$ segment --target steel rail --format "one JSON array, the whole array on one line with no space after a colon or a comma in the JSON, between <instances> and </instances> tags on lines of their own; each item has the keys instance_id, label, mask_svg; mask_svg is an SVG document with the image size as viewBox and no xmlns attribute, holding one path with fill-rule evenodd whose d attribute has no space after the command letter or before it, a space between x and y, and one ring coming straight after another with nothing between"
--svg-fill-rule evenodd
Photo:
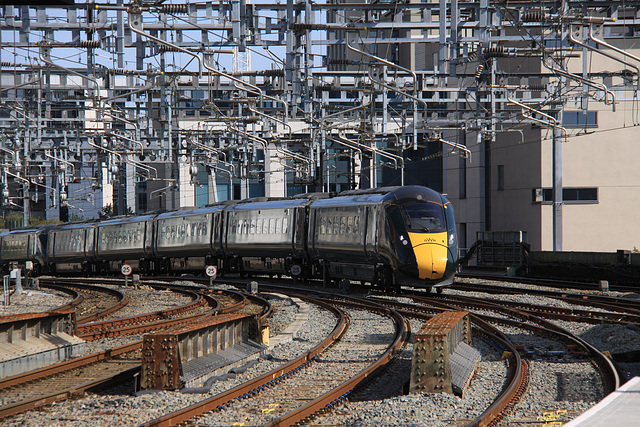
<instances>
[{"instance_id":1,"label":"steel rail","mask_svg":"<svg viewBox=\"0 0 640 427\"><path fill-rule=\"evenodd\" d=\"M547 320L532 314L526 312L505 307L498 303L483 303L483 309L491 306L493 311L506 313L518 319L528 321L542 326L525 324L520 321L516 321L502 318L491 318L491 321L508 324L510 326L515 326L535 330L543 335L550 331L558 337L564 340L569 340L574 342L588 352L591 356L596 366L601 372L608 393L612 392L620 386L621 382L619 375L611 360L596 348L583 339L569 332L563 328ZM458 302L453 301L441 302L434 299L416 297L415 300L424 302L430 304L435 304L445 308L452 309L450 302L458 306L471 307L477 307L477 301L469 297L466 302L460 299ZM474 315L474 317L483 318L486 316Z\"/></svg>"},{"instance_id":2,"label":"steel rail","mask_svg":"<svg viewBox=\"0 0 640 427\"><path fill-rule=\"evenodd\" d=\"M519 302L489 299L484 299L480 301L463 296L453 295L447 295L446 301L462 301L466 303L473 301L473 305L482 306L491 310L497 305L503 308L510 308L533 315L540 314L552 318L569 321L576 321L594 324L608 323L621 324L625 325L630 324L640 326L640 316L626 313L585 310L553 306L532 304ZM573 304L586 305L582 300L558 296L551 296L550 298ZM608 308L606 304L588 304L593 307ZM620 307L608 307L611 308L616 308L620 311ZM436 296L435 298L446 298Z\"/></svg>"},{"instance_id":3,"label":"steel rail","mask_svg":"<svg viewBox=\"0 0 640 427\"><path fill-rule=\"evenodd\" d=\"M364 303L356 299L350 298L353 301L346 301L324 300L334 304L342 304L353 308L364 309L378 312L382 311L394 321L395 327L395 336L393 341L388 347L386 351L372 364L348 380L317 398L269 423L265 426L293 425L299 423L325 408L329 409L335 405L341 403L352 391L356 387L393 359L395 353L401 349L407 342L409 335L406 321L397 311L389 309L375 302L368 302Z\"/></svg>"},{"instance_id":4,"label":"steel rail","mask_svg":"<svg viewBox=\"0 0 640 427\"><path fill-rule=\"evenodd\" d=\"M78 396L82 396L86 391L99 385L103 385L111 382L115 382L129 377L133 377L141 369L140 365L128 369L120 371L114 374L104 376L97 379L91 380L69 389L59 392L55 392L47 395L41 396L28 400L0 407L0 419L1 419L59 401L66 400Z\"/></svg>"},{"instance_id":5,"label":"steel rail","mask_svg":"<svg viewBox=\"0 0 640 427\"><path fill-rule=\"evenodd\" d=\"M32 381L72 369L92 363L110 359L116 356L136 350L142 347L142 339L135 342L81 357L62 362L46 367L20 374L0 380L0 390L27 382Z\"/></svg>"},{"instance_id":6,"label":"steel rail","mask_svg":"<svg viewBox=\"0 0 640 427\"><path fill-rule=\"evenodd\" d=\"M109 338L118 336L145 333L160 330L165 330L176 327L181 327L187 324L194 324L207 319L218 314L225 314L235 312L239 310L244 306L248 304L248 300L241 294L231 291L216 291L220 294L228 294L238 301L228 305L223 305L211 295L203 295L202 301L208 301L208 305L214 308L206 313L201 313L175 319L168 319L145 324L139 324L146 319L147 315L133 316L132 318L120 319L115 319L116 325L121 320L127 320L126 324L118 328L114 328L110 326L110 321L106 321L99 324L100 328L94 331L92 327L97 324L82 325L87 327L77 334L82 338L88 340L94 340L100 338ZM197 302L170 310L177 310L184 313L184 307L191 306ZM203 302L199 302L198 306L207 305Z\"/></svg>"},{"instance_id":7,"label":"steel rail","mask_svg":"<svg viewBox=\"0 0 640 427\"><path fill-rule=\"evenodd\" d=\"M494 425L498 423L504 415L519 399L526 390L528 382L528 366L507 336L478 316L470 313L470 317L476 333L480 333L488 336L502 345L511 354L507 360L509 364L509 376L507 386L503 388L501 393L485 411L468 425L474 427ZM374 299L382 304L400 307L397 311L409 317L428 319L433 315L420 312L422 308L436 312L440 312L455 309L437 301L435 306L427 307L421 307L384 299L376 298ZM420 297L408 296L419 301Z\"/></svg>"},{"instance_id":8,"label":"steel rail","mask_svg":"<svg viewBox=\"0 0 640 427\"><path fill-rule=\"evenodd\" d=\"M332 332L326 339L306 353L280 367L232 389L195 404L140 425L143 426L170 426L182 423L194 417L216 409L222 409L227 402L236 399L241 400L243 396L257 394L260 390L273 386L292 374L310 365L316 356L332 346L345 334L350 321L343 311L319 301L306 297L302 297L322 306L335 314L338 320Z\"/></svg>"},{"instance_id":9,"label":"steel rail","mask_svg":"<svg viewBox=\"0 0 640 427\"><path fill-rule=\"evenodd\" d=\"M84 300L84 296L83 296L77 291L73 289L66 288L62 288L57 290L70 296L74 299L68 303L56 308L51 311L63 311L71 309L75 310Z\"/></svg>"},{"instance_id":10,"label":"steel rail","mask_svg":"<svg viewBox=\"0 0 640 427\"><path fill-rule=\"evenodd\" d=\"M104 317L117 311L129 303L129 299L126 295L119 291L114 289L92 285L77 283L60 284L64 282L55 282L59 284L46 284L41 286L63 291L64 286L71 286L83 289L109 294L118 298L118 302L112 306L106 309L93 314L77 318L76 320L78 324L85 323Z\"/></svg>"},{"instance_id":11,"label":"steel rail","mask_svg":"<svg viewBox=\"0 0 640 427\"><path fill-rule=\"evenodd\" d=\"M558 291L539 289L520 288L511 286L507 287L498 285L478 284L460 281L458 276L451 288L465 291L472 290L488 293L516 294L525 293L539 295L554 298L568 298L572 304L590 306L623 312L640 316L640 309L636 302L619 298L603 295L597 295L573 294L569 293L564 290ZM576 289L595 290L597 285L593 284L574 282L551 282L547 280L541 280L521 278L501 278L479 277L489 280L505 280L511 282L530 284L546 287L560 287L564 288L568 287ZM591 289L586 286L591 284Z\"/></svg>"},{"instance_id":12,"label":"steel rail","mask_svg":"<svg viewBox=\"0 0 640 427\"><path fill-rule=\"evenodd\" d=\"M168 323L168 318L194 310L205 305L206 301L203 296L194 292L183 290L178 291L185 294L189 292L193 300L189 303L181 306L139 315L97 322L79 324L77 328L77 334L82 338L89 338L94 339L119 335L125 331L134 331L136 327L141 327L140 323L145 323L153 325L157 325L159 323L151 323L163 320Z\"/></svg>"}]
</instances>

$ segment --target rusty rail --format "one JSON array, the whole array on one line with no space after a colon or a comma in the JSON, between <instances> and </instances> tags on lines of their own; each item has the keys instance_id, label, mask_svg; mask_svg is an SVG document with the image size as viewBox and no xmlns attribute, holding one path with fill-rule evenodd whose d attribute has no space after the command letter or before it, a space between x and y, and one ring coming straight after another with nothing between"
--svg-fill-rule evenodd
<instances>
[{"instance_id":1,"label":"rusty rail","mask_svg":"<svg viewBox=\"0 0 640 427\"><path fill-rule=\"evenodd\" d=\"M329 409L334 405L343 402L347 395L356 387L393 359L395 353L401 349L406 343L409 333L409 329L408 324L402 316L395 310L391 310L376 303L370 302L366 303L355 301L340 301L339 303L347 305L351 307L370 310L381 311L391 317L394 322L396 334L394 339L385 352L376 362L361 371L355 376L326 393L291 412L267 424L267 426L292 425L299 423L316 413L324 409Z\"/></svg>"},{"instance_id":2,"label":"rusty rail","mask_svg":"<svg viewBox=\"0 0 640 427\"><path fill-rule=\"evenodd\" d=\"M84 339L92 340L120 335L150 331L149 326L158 325L159 327L172 321L167 319L183 313L192 311L199 307L206 305L209 300L205 299L203 295L193 292L182 290L177 291L185 294L189 293L192 298L190 303L177 307L145 314L91 323L83 323L78 325L78 336ZM215 310L217 306L212 307Z\"/></svg>"},{"instance_id":3,"label":"rusty rail","mask_svg":"<svg viewBox=\"0 0 640 427\"><path fill-rule=\"evenodd\" d=\"M583 339L571 333L557 325L528 312L501 306L501 301L497 302L485 302L482 304L483 308L500 312L505 312L516 318L538 324L539 326L524 323L517 321L501 318L489 318L487 315L482 317L490 320L495 323L500 323L532 330L540 334L552 334L560 339L574 343L580 347L593 358L595 364L602 374L604 382L607 388L606 393L614 392L620 385L620 377L611 360L598 350ZM455 304L467 307L472 307L477 306L478 301L472 298L456 297L457 301L447 301L447 303L439 303L448 308L452 302ZM429 301L429 304L439 304L435 301Z\"/></svg>"},{"instance_id":4,"label":"rusty rail","mask_svg":"<svg viewBox=\"0 0 640 427\"><path fill-rule=\"evenodd\" d=\"M333 312L338 319L337 323L330 336L311 350L286 364L276 369L266 373L246 383L240 385L232 389L195 404L146 423L142 426L169 426L179 424L197 416L223 406L229 401L247 394L251 395L257 393L260 389L267 388L280 382L292 373L301 369L312 363L313 358L330 347L342 337L348 328L349 321L344 312L331 305L319 302L324 308Z\"/></svg>"},{"instance_id":5,"label":"rusty rail","mask_svg":"<svg viewBox=\"0 0 640 427\"><path fill-rule=\"evenodd\" d=\"M510 408L517 402L525 391L528 383L528 366L509 339L500 331L478 316L470 314L474 328L474 332L486 335L498 342L511 354L507 360L509 364L509 371L508 384L490 407L485 410L482 414L469 424L469 426L489 426L496 425ZM406 316L424 319L430 319L433 314L421 313L417 307L402 303L374 298L382 304L395 307L398 311ZM434 312L440 312L453 309L440 301L433 302L425 298L412 297L417 301L432 304L432 307L419 307Z\"/></svg>"},{"instance_id":6,"label":"rusty rail","mask_svg":"<svg viewBox=\"0 0 640 427\"><path fill-rule=\"evenodd\" d=\"M63 286L69 286L113 295L119 299L117 303L106 309L90 315L82 317L78 317L77 320L78 324L87 323L106 316L117 311L128 304L129 299L126 295L119 291L114 289L92 285L71 282L65 285L57 284L47 284L41 286L63 291L67 288Z\"/></svg>"},{"instance_id":7,"label":"rusty rail","mask_svg":"<svg viewBox=\"0 0 640 427\"><path fill-rule=\"evenodd\" d=\"M107 350L59 363L22 374L10 377L0 380L0 390L19 384L42 378L72 369L88 364L110 359L119 355L141 348L142 344L142 339L135 342Z\"/></svg>"}]
</instances>

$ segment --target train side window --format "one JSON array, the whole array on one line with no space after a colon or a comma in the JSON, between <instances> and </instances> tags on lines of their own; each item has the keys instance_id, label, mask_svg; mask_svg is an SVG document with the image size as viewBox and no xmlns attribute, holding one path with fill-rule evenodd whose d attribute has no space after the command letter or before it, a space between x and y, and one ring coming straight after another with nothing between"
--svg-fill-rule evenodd
<instances>
[{"instance_id":1,"label":"train side window","mask_svg":"<svg viewBox=\"0 0 640 427\"><path fill-rule=\"evenodd\" d=\"M357 214L354 218L354 234L359 234L360 216L358 215Z\"/></svg>"},{"instance_id":2,"label":"train side window","mask_svg":"<svg viewBox=\"0 0 640 427\"><path fill-rule=\"evenodd\" d=\"M334 216L333 221L334 228L333 233L334 234L336 235L339 234L340 226L338 216Z\"/></svg>"},{"instance_id":3,"label":"train side window","mask_svg":"<svg viewBox=\"0 0 640 427\"><path fill-rule=\"evenodd\" d=\"M268 234L268 230L269 224L268 226L269 220L266 218L265 217L263 224L263 229L262 233L264 234Z\"/></svg>"},{"instance_id":4,"label":"train side window","mask_svg":"<svg viewBox=\"0 0 640 427\"><path fill-rule=\"evenodd\" d=\"M275 219L271 218L269 220L269 234L273 235L275 232Z\"/></svg>"},{"instance_id":5,"label":"train side window","mask_svg":"<svg viewBox=\"0 0 640 427\"><path fill-rule=\"evenodd\" d=\"M255 219L251 219L250 226L249 234L255 234L256 226L256 221Z\"/></svg>"},{"instance_id":6,"label":"train side window","mask_svg":"<svg viewBox=\"0 0 640 427\"><path fill-rule=\"evenodd\" d=\"M262 234L263 220L262 218L258 218L257 220L256 227L256 234Z\"/></svg>"},{"instance_id":7,"label":"train side window","mask_svg":"<svg viewBox=\"0 0 640 427\"><path fill-rule=\"evenodd\" d=\"M281 234L281 220L282 219L278 218L274 221L276 222L275 227L275 234Z\"/></svg>"},{"instance_id":8,"label":"train side window","mask_svg":"<svg viewBox=\"0 0 640 427\"><path fill-rule=\"evenodd\" d=\"M342 216L340 219L340 234L344 235L345 233L346 235L346 217Z\"/></svg>"},{"instance_id":9,"label":"train side window","mask_svg":"<svg viewBox=\"0 0 640 427\"><path fill-rule=\"evenodd\" d=\"M288 218L286 217L284 217L282 221L282 232L283 234L287 234L288 232Z\"/></svg>"},{"instance_id":10,"label":"train side window","mask_svg":"<svg viewBox=\"0 0 640 427\"><path fill-rule=\"evenodd\" d=\"M327 226L326 233L327 235L331 235L333 231L333 222L331 217L328 217L327 220Z\"/></svg>"},{"instance_id":11,"label":"train side window","mask_svg":"<svg viewBox=\"0 0 640 427\"><path fill-rule=\"evenodd\" d=\"M351 235L349 234L353 234L353 225L354 217L350 216L347 218L346 234Z\"/></svg>"},{"instance_id":12,"label":"train side window","mask_svg":"<svg viewBox=\"0 0 640 427\"><path fill-rule=\"evenodd\" d=\"M326 231L325 217L320 217L319 220L319 232L318 230L319 235L324 235Z\"/></svg>"}]
</instances>

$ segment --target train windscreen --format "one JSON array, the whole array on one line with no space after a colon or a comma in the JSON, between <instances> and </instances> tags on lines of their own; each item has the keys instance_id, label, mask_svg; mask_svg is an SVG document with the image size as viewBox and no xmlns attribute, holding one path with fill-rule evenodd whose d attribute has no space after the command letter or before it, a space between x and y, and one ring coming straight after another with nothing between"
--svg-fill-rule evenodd
<instances>
[{"instance_id":1,"label":"train windscreen","mask_svg":"<svg viewBox=\"0 0 640 427\"><path fill-rule=\"evenodd\" d=\"M431 202L418 202L406 205L403 205L402 208L408 232L426 232L433 233L446 231L446 224L443 207L439 204Z\"/></svg>"}]
</instances>

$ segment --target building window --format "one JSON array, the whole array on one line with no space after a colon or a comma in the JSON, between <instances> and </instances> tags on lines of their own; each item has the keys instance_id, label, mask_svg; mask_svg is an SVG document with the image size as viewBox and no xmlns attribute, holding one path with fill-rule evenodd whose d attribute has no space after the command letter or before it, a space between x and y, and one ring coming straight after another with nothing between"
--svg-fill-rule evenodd
<instances>
[{"instance_id":1,"label":"building window","mask_svg":"<svg viewBox=\"0 0 640 427\"><path fill-rule=\"evenodd\" d=\"M564 127L573 128L596 127L598 126L597 119L597 111L563 111L563 117L562 124Z\"/></svg>"},{"instance_id":2,"label":"building window","mask_svg":"<svg viewBox=\"0 0 640 427\"><path fill-rule=\"evenodd\" d=\"M504 165L497 165L497 190L500 191L504 191Z\"/></svg>"},{"instance_id":3,"label":"building window","mask_svg":"<svg viewBox=\"0 0 640 427\"><path fill-rule=\"evenodd\" d=\"M567 187L562 189L562 201L566 204L589 204L598 203L598 187ZM532 202L537 203L548 204L553 202L553 188L538 188L532 190Z\"/></svg>"},{"instance_id":4,"label":"building window","mask_svg":"<svg viewBox=\"0 0 640 427\"><path fill-rule=\"evenodd\" d=\"M598 192L597 188L563 188L563 203L598 203Z\"/></svg>"}]
</instances>

